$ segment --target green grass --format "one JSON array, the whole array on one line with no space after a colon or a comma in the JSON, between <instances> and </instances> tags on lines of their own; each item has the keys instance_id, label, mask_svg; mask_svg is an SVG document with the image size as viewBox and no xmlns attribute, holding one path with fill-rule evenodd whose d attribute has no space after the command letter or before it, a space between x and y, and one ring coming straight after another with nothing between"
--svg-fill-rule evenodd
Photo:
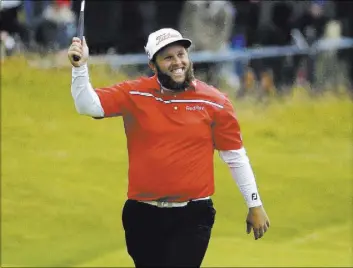
<instances>
[{"instance_id":1,"label":"green grass","mask_svg":"<svg viewBox=\"0 0 353 268\"><path fill-rule=\"evenodd\" d=\"M126 143L121 119L94 120L77 114L70 93L71 69L38 70L29 68L22 59L12 59L2 64L1 89L1 246L1 266L62 267L112 267L133 266L126 252L121 220L121 210L126 198L127 176L127 162ZM247 210L225 164L221 162L216 153L216 192L214 199L217 212L217 217L210 246L202 266L226 266L230 267L261 266L300 266L333 267L352 266L352 141L352 102L346 97L335 97L327 95L312 99L298 89L292 97L281 101L272 101L270 105L264 105L249 101L243 102L235 101L245 143L272 226L264 238L257 241L245 233L245 219ZM90 70L92 83L97 86L107 85L121 81L125 77L113 73L107 74L103 68L93 67Z\"/></svg>"}]
</instances>

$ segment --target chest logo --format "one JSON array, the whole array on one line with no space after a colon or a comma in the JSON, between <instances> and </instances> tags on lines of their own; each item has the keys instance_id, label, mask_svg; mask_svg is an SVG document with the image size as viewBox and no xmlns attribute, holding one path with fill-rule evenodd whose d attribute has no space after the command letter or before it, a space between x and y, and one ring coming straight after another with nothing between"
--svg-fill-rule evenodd
<instances>
[{"instance_id":1,"label":"chest logo","mask_svg":"<svg viewBox=\"0 0 353 268\"><path fill-rule=\"evenodd\" d=\"M187 111L201 111L205 110L205 107L204 106L196 105L191 106L187 105L186 108Z\"/></svg>"}]
</instances>

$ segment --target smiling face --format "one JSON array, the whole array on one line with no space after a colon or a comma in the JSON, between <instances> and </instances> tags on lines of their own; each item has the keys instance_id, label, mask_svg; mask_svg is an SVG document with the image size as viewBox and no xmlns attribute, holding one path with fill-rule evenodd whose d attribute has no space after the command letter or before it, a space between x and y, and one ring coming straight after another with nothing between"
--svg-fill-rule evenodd
<instances>
[{"instance_id":1,"label":"smiling face","mask_svg":"<svg viewBox=\"0 0 353 268\"><path fill-rule=\"evenodd\" d=\"M174 43L164 48L158 52L154 60L150 62L150 66L157 75L160 83L165 87L169 89L176 90L185 90L189 86L191 82L194 78L192 63L189 59L188 53L184 46L178 43Z\"/></svg>"}]
</instances>

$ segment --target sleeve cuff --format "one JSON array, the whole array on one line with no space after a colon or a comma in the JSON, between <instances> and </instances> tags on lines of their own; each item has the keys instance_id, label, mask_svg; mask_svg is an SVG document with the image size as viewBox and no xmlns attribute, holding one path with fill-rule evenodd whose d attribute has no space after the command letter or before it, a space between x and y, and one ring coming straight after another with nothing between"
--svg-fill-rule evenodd
<instances>
[{"instance_id":1,"label":"sleeve cuff","mask_svg":"<svg viewBox=\"0 0 353 268\"><path fill-rule=\"evenodd\" d=\"M84 64L84 65L77 67L72 67L72 73L75 74L81 74L85 72L88 72L88 68L87 64Z\"/></svg>"}]
</instances>

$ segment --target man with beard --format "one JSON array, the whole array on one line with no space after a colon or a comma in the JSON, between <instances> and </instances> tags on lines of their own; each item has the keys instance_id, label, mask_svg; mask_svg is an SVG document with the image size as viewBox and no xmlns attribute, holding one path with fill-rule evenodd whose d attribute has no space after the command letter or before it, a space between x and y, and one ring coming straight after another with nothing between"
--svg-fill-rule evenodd
<instances>
[{"instance_id":1,"label":"man with beard","mask_svg":"<svg viewBox=\"0 0 353 268\"><path fill-rule=\"evenodd\" d=\"M112 86L94 89L90 83L87 64L88 56L88 49L85 39L82 45L80 39L74 38L68 52L69 60L73 66L71 91L78 113L96 118L122 116L124 121L129 161L128 188L128 197L122 212L122 221L125 232L127 250L137 267L200 267L208 246L216 213L211 197L214 193L213 152L217 149L221 157L229 166L233 177L243 195L249 210L246 220L247 234L253 230L255 239L261 238L269 227L269 220L263 207L258 191L254 175L244 148L236 115L229 99L217 89L195 78L187 50L191 44L191 40L182 37L178 31L168 28L164 28L150 34L145 49L148 56L150 68L154 71L155 75L151 77L144 77L131 81L126 81ZM74 54L82 58L78 63L72 60Z\"/></svg>"}]
</instances>

